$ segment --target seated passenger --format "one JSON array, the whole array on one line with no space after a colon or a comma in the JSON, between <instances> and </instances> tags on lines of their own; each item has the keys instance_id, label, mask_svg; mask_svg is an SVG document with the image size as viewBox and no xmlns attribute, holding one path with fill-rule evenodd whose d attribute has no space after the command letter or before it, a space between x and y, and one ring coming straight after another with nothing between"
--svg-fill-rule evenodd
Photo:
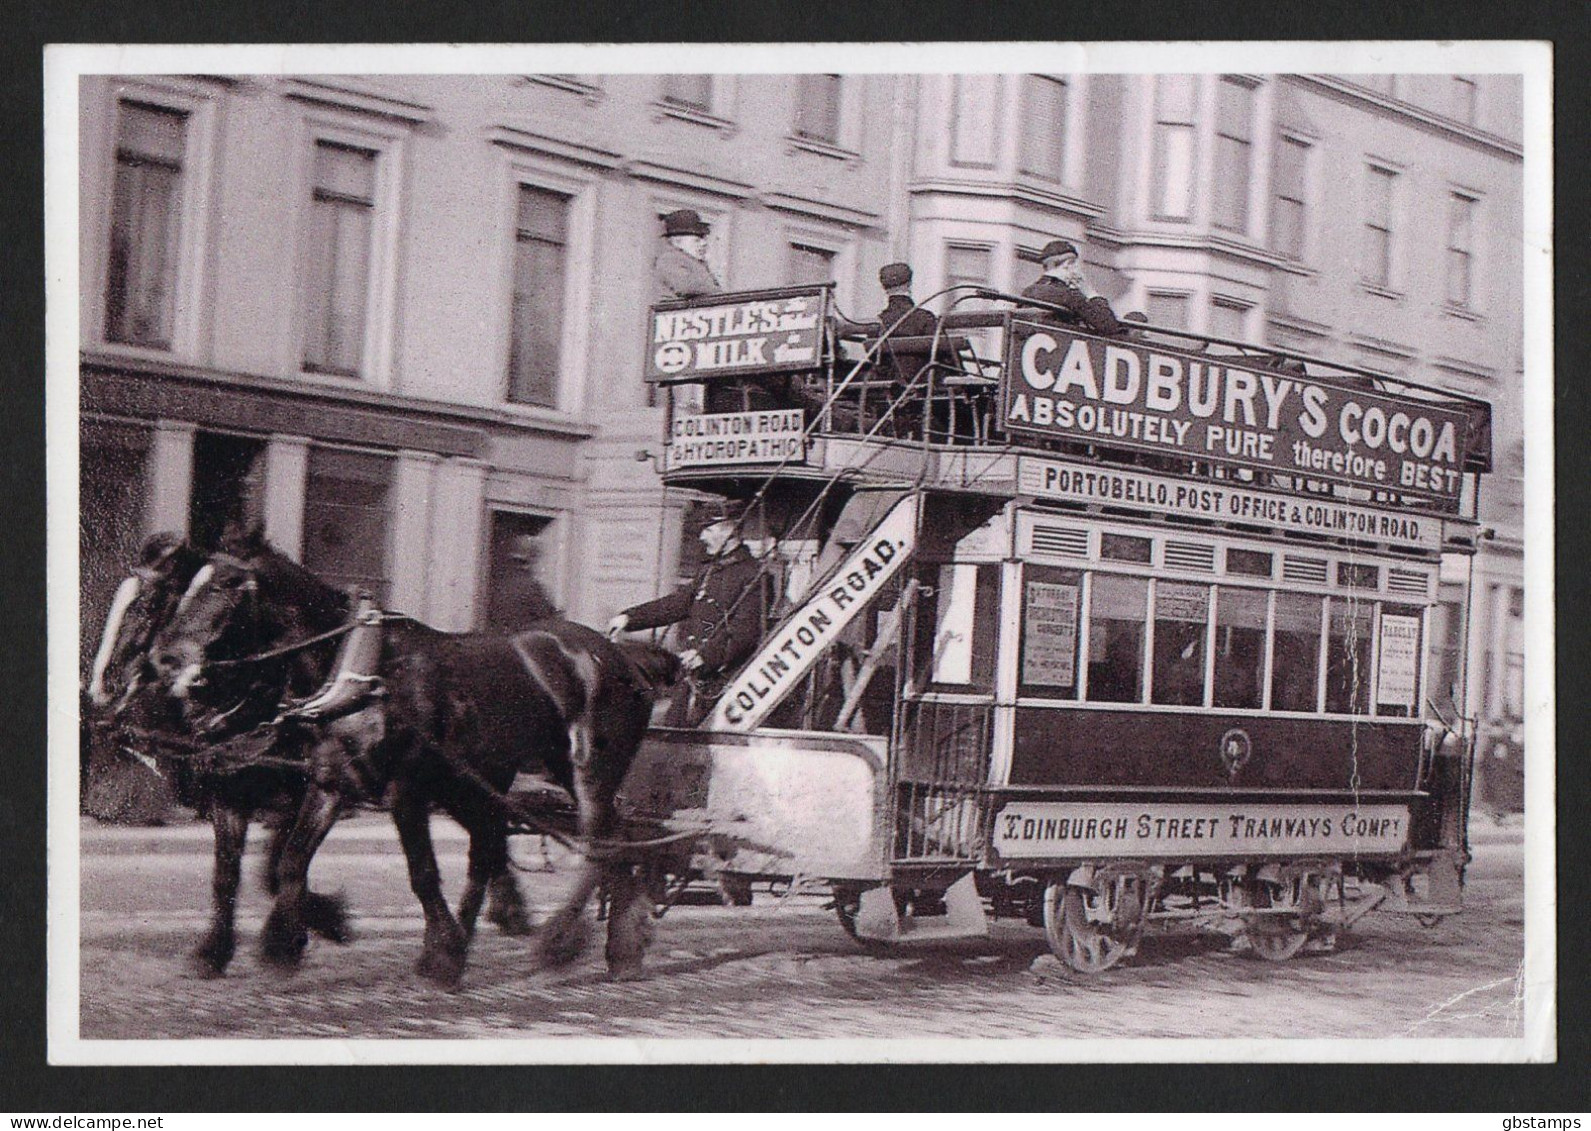
<instances>
[{"instance_id":1,"label":"seated passenger","mask_svg":"<svg viewBox=\"0 0 1591 1131\"><path fill-rule=\"evenodd\" d=\"M1078 248L1067 240L1053 240L1040 252L1044 275L1022 291L1024 297L1033 298L1064 309L1060 311L1045 311L1040 320L1062 325L1075 325L1090 332L1103 335L1117 335L1122 329L1108 302L1097 294L1091 294L1081 269Z\"/></svg>"},{"instance_id":2,"label":"seated passenger","mask_svg":"<svg viewBox=\"0 0 1591 1131\"><path fill-rule=\"evenodd\" d=\"M878 315L878 327L871 332L887 335L878 355L877 368L880 376L889 382L889 401L894 402L910 387L930 358L932 346L897 344L901 338L932 338L938 330L938 318L930 311L917 306L911 296L912 270L906 263L891 263L880 269L879 278L887 299L886 306ZM898 436L915 434L921 419L921 396L926 395L925 383L912 403L899 403L892 412L889 431Z\"/></svg>"}]
</instances>

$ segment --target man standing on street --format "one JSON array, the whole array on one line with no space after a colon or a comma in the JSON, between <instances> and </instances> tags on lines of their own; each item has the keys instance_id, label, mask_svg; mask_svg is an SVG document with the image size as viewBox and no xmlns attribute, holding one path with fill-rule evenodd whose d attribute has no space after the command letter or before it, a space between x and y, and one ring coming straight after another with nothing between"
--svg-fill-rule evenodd
<instances>
[{"instance_id":1,"label":"man standing on street","mask_svg":"<svg viewBox=\"0 0 1591 1131\"><path fill-rule=\"evenodd\" d=\"M718 511L699 534L708 557L692 582L665 596L621 611L608 624L610 635L681 623L683 650L679 655L690 677L691 691L677 694L663 722L670 726L693 727L709 714L733 671L754 652L762 637L769 603L769 585L759 562L739 538L740 508L726 507Z\"/></svg>"}]
</instances>

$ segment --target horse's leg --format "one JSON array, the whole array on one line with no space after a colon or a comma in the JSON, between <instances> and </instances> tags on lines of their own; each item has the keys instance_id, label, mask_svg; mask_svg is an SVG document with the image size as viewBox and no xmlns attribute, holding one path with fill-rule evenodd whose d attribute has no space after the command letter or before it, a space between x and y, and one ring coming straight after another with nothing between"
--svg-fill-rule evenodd
<instances>
[{"instance_id":1,"label":"horse's leg","mask_svg":"<svg viewBox=\"0 0 1591 1131\"><path fill-rule=\"evenodd\" d=\"M412 889L421 903L426 922L423 950L416 969L421 975L448 988L456 987L462 973L467 945L465 933L449 909L442 892L440 877L429 827L429 804L413 784L400 778L392 790L392 816L406 856Z\"/></svg>"},{"instance_id":2,"label":"horse's leg","mask_svg":"<svg viewBox=\"0 0 1591 1131\"><path fill-rule=\"evenodd\" d=\"M511 936L522 936L530 934L533 928L518 882L511 868L508 853L505 845L502 868L488 880L488 900L486 916L503 934Z\"/></svg>"},{"instance_id":3,"label":"horse's leg","mask_svg":"<svg viewBox=\"0 0 1591 1131\"><path fill-rule=\"evenodd\" d=\"M605 878L603 865L591 855L582 858L575 882L563 904L543 925L539 946L541 960L548 965L566 964L578 956L589 942L590 928L584 917L586 905ZM586 724L577 723L570 728L570 754L573 765L573 791L577 805L579 833L588 845L608 832L612 823L613 808L611 794L605 801L590 769L593 741Z\"/></svg>"},{"instance_id":4,"label":"horse's leg","mask_svg":"<svg viewBox=\"0 0 1591 1131\"><path fill-rule=\"evenodd\" d=\"M634 980L643 976L643 958L654 934L653 905L649 894L643 865L616 863L608 869L607 882L611 900L605 954L611 978L615 980Z\"/></svg>"},{"instance_id":5,"label":"horse's leg","mask_svg":"<svg viewBox=\"0 0 1591 1131\"><path fill-rule=\"evenodd\" d=\"M278 892L262 935L262 955L268 961L281 967L295 967L300 961L307 942L308 908L308 872L313 856L335 823L341 809L341 796L313 783L306 792L297 818L285 835L275 874ZM325 915L325 902L337 902L326 896L315 895L318 915ZM337 906L336 915L343 918L342 908Z\"/></svg>"},{"instance_id":6,"label":"horse's leg","mask_svg":"<svg viewBox=\"0 0 1591 1131\"><path fill-rule=\"evenodd\" d=\"M473 938L477 918L488 890L501 875L513 880L508 871L507 833L501 822L490 816L485 816L470 825L470 845L466 884L459 903L458 918L467 938ZM511 888L515 899L520 895L516 885ZM503 911L500 904L493 908L494 915ZM521 904L516 910L523 920L524 912Z\"/></svg>"},{"instance_id":7,"label":"horse's leg","mask_svg":"<svg viewBox=\"0 0 1591 1131\"><path fill-rule=\"evenodd\" d=\"M248 810L212 798L211 813L214 835L214 857L212 887L212 921L208 932L192 955L193 968L199 976L209 978L223 974L235 951L235 920L237 895L250 814Z\"/></svg>"}]
</instances>

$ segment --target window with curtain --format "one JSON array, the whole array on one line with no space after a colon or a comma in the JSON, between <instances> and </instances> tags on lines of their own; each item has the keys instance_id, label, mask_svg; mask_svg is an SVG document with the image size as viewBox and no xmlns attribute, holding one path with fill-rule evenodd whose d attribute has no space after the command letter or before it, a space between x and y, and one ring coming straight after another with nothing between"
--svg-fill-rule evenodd
<instances>
[{"instance_id":1,"label":"window with curtain","mask_svg":"<svg viewBox=\"0 0 1591 1131\"><path fill-rule=\"evenodd\" d=\"M1274 194L1271 237L1273 250L1290 259L1301 260L1304 256L1307 225L1307 179L1310 143L1291 137L1284 136L1278 139L1274 177Z\"/></svg>"},{"instance_id":2,"label":"window with curtain","mask_svg":"<svg viewBox=\"0 0 1591 1131\"><path fill-rule=\"evenodd\" d=\"M833 280L836 252L828 249L793 242L789 245L787 260L787 281L793 285L828 282Z\"/></svg>"},{"instance_id":3,"label":"window with curtain","mask_svg":"<svg viewBox=\"0 0 1591 1131\"><path fill-rule=\"evenodd\" d=\"M673 74L662 77L662 100L671 104L705 112L710 111L712 103L712 76L707 74Z\"/></svg>"},{"instance_id":4,"label":"window with curtain","mask_svg":"<svg viewBox=\"0 0 1591 1131\"><path fill-rule=\"evenodd\" d=\"M832 144L839 144L842 76L835 74L799 75L794 130L797 137Z\"/></svg>"},{"instance_id":5,"label":"window with curtain","mask_svg":"<svg viewBox=\"0 0 1591 1131\"><path fill-rule=\"evenodd\" d=\"M1160 219L1188 220L1192 213L1195 141L1194 113L1196 101L1197 77L1190 75L1160 75L1156 77L1154 157L1152 197L1155 216Z\"/></svg>"},{"instance_id":6,"label":"window with curtain","mask_svg":"<svg viewBox=\"0 0 1591 1131\"><path fill-rule=\"evenodd\" d=\"M1248 317L1251 307L1234 301L1218 298L1214 298L1211 307L1210 332L1213 336L1237 340L1246 340Z\"/></svg>"},{"instance_id":7,"label":"window with curtain","mask_svg":"<svg viewBox=\"0 0 1591 1131\"><path fill-rule=\"evenodd\" d=\"M1252 124L1255 89L1243 80L1223 76L1217 84L1217 101L1213 198L1213 223L1218 228L1239 233L1247 231L1252 157Z\"/></svg>"},{"instance_id":8,"label":"window with curtain","mask_svg":"<svg viewBox=\"0 0 1591 1131\"><path fill-rule=\"evenodd\" d=\"M119 104L106 289L105 334L107 340L168 350L171 344L187 115L173 110L125 100Z\"/></svg>"},{"instance_id":9,"label":"window with curtain","mask_svg":"<svg viewBox=\"0 0 1591 1131\"><path fill-rule=\"evenodd\" d=\"M510 403L557 407L567 268L567 237L570 197L530 185L521 185L518 198L512 302L508 395Z\"/></svg>"},{"instance_id":10,"label":"window with curtain","mask_svg":"<svg viewBox=\"0 0 1591 1131\"><path fill-rule=\"evenodd\" d=\"M1456 307L1468 308L1472 303L1474 221L1478 203L1476 199L1463 193L1454 192L1449 194L1448 209L1446 267L1446 301Z\"/></svg>"},{"instance_id":11,"label":"window with curtain","mask_svg":"<svg viewBox=\"0 0 1591 1131\"><path fill-rule=\"evenodd\" d=\"M1063 180L1065 129L1068 88L1065 80L1052 76L1029 74L1023 76L1023 110L1021 132L1021 171L1057 183Z\"/></svg>"},{"instance_id":12,"label":"window with curtain","mask_svg":"<svg viewBox=\"0 0 1591 1131\"><path fill-rule=\"evenodd\" d=\"M315 144L313 191L309 233L304 368L311 371L358 377L363 358L374 219L377 153L370 150L323 140Z\"/></svg>"},{"instance_id":13,"label":"window with curtain","mask_svg":"<svg viewBox=\"0 0 1591 1131\"><path fill-rule=\"evenodd\" d=\"M1189 323L1190 295L1175 293L1150 291L1147 296L1145 314L1150 324L1171 329L1188 329Z\"/></svg>"},{"instance_id":14,"label":"window with curtain","mask_svg":"<svg viewBox=\"0 0 1591 1131\"><path fill-rule=\"evenodd\" d=\"M354 586L369 590L378 602L386 602L390 591L388 540L393 459L384 455L315 445L309 449L304 516L304 566L331 584L343 588Z\"/></svg>"},{"instance_id":15,"label":"window with curtain","mask_svg":"<svg viewBox=\"0 0 1591 1131\"><path fill-rule=\"evenodd\" d=\"M1361 278L1367 283L1381 287L1391 287L1394 243L1393 220L1393 196L1397 174L1391 170L1373 165L1367 167L1365 210L1361 269Z\"/></svg>"}]
</instances>

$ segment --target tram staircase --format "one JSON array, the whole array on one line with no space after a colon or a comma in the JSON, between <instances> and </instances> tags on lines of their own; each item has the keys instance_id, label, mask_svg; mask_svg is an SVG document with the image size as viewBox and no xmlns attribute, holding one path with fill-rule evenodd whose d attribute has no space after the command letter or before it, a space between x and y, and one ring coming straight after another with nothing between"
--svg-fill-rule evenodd
<instances>
[{"instance_id":1,"label":"tram staircase","mask_svg":"<svg viewBox=\"0 0 1591 1131\"><path fill-rule=\"evenodd\" d=\"M741 666L703 727L708 730L752 731L793 694L855 618L871 612L894 578L913 559L921 520L922 478L912 485L857 490L847 501L835 529L866 530L848 549L831 537L819 559L820 568L803 595L765 634L757 652ZM938 897L919 907L885 885L862 891L854 927L859 937L889 942L987 936L988 918L972 872L958 861L962 876ZM892 652L898 652L905 610L910 607L917 582L907 581L893 606L881 617L873 644L861 655L831 729L842 733L853 728L866 692ZM875 437L899 409L932 383L934 370L956 372L931 356L910 383L890 400L867 434ZM836 383L812 423L831 419L829 411L889 340L888 329L841 382ZM727 623L736 606L766 584L780 555L770 548L757 575L735 598L720 623ZM841 469L828 476L808 512L790 526L799 530L851 469ZM782 464L767 473L750 501L754 504L775 487ZM937 803L948 810L964 808L966 789L957 788L954 797L940 796ZM834 592L855 590L858 576L863 590L858 598L836 608ZM815 645L806 644L802 629L820 636ZM930 423L924 413L925 440Z\"/></svg>"}]
</instances>

